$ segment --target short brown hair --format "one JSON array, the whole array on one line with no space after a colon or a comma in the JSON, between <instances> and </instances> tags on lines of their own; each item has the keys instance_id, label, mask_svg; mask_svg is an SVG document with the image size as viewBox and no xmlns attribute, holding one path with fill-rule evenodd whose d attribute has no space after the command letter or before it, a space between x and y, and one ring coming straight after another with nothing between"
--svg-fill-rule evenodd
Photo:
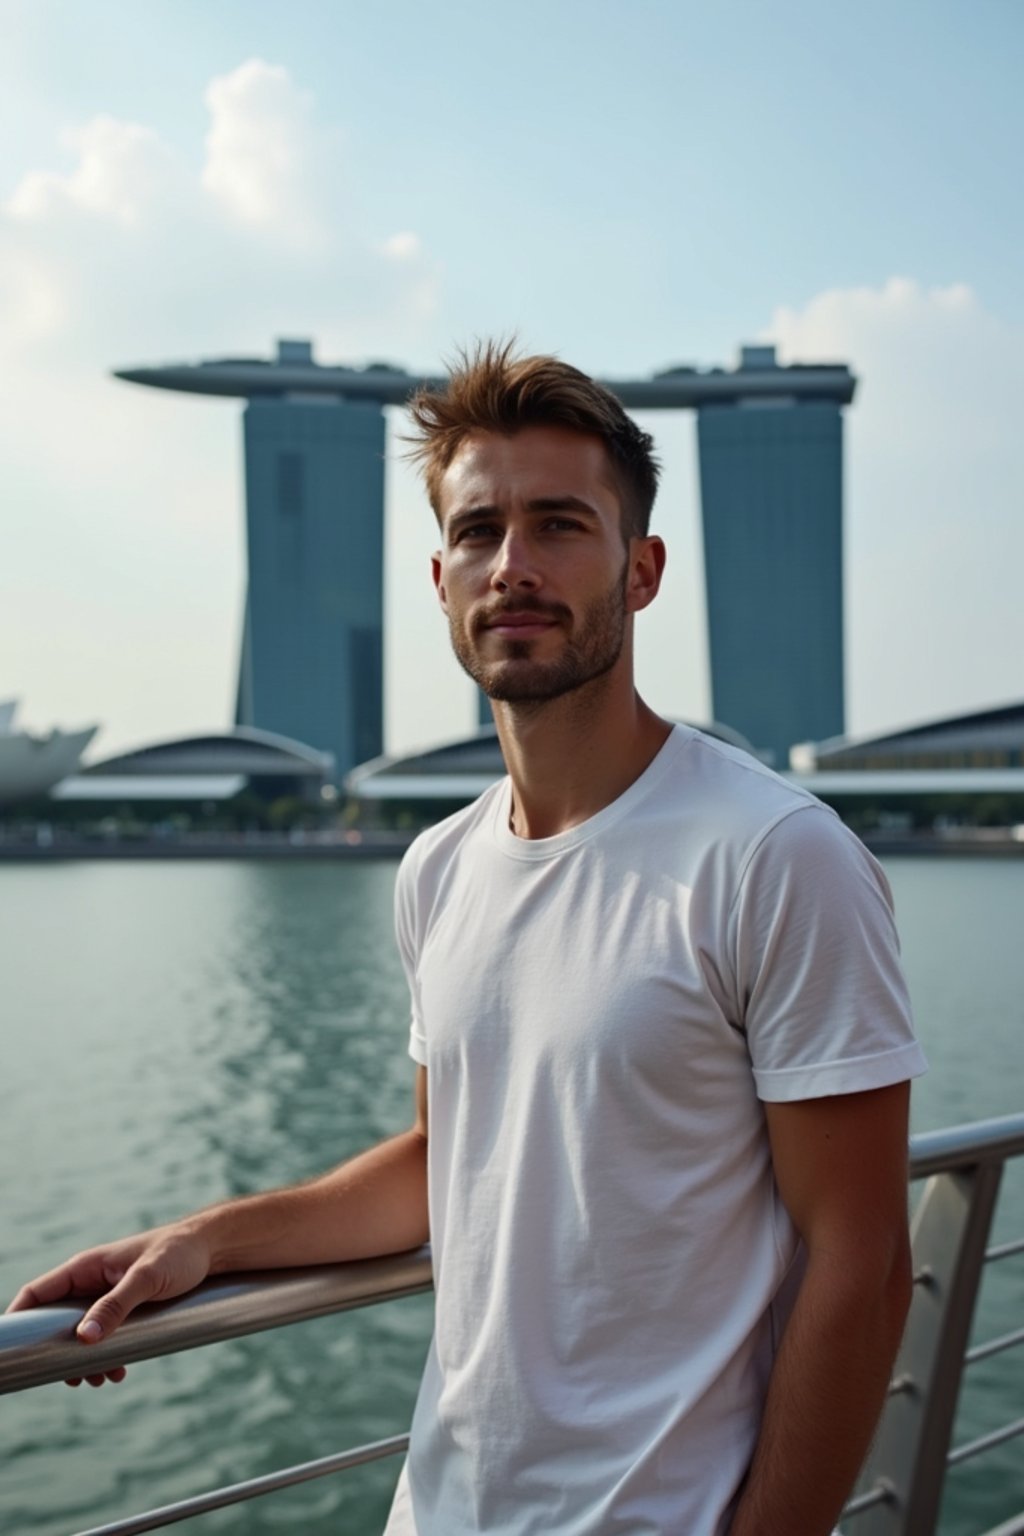
<instances>
[{"instance_id":1,"label":"short brown hair","mask_svg":"<svg viewBox=\"0 0 1024 1536\"><path fill-rule=\"evenodd\" d=\"M511 435L531 425L556 425L600 438L608 452L621 501L623 538L646 535L657 488L659 464L653 453L653 438L635 424L612 393L579 370L550 355L516 356L513 342L479 342L473 351L458 353L445 390L419 389L408 405L416 433L409 456L420 462L432 508L440 519L440 490L442 478L465 437L475 429Z\"/></svg>"}]
</instances>

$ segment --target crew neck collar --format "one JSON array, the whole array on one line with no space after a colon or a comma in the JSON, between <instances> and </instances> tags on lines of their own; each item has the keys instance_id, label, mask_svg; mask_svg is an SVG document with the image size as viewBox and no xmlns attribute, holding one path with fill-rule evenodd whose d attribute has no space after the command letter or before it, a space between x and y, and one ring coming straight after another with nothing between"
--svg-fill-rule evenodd
<instances>
[{"instance_id":1,"label":"crew neck collar","mask_svg":"<svg viewBox=\"0 0 1024 1536\"><path fill-rule=\"evenodd\" d=\"M531 839L518 837L509 826L512 800L512 782L508 777L497 787L492 815L492 834L497 847L507 855L525 861L533 862L551 858L585 842L607 829L650 793L688 745L694 733L686 727L676 723L658 752L637 779L614 800L590 817L570 829L546 838Z\"/></svg>"}]
</instances>

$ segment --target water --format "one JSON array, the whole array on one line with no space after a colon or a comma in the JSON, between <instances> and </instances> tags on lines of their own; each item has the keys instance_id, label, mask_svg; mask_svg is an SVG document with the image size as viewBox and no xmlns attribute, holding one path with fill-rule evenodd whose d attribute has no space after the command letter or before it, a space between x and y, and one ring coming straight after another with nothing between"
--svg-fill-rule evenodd
<instances>
[{"instance_id":1,"label":"water","mask_svg":"<svg viewBox=\"0 0 1024 1536\"><path fill-rule=\"evenodd\" d=\"M410 1123L413 1066L406 1054L407 996L391 937L392 863L128 863L0 867L0 957L5 1023L0 1101L5 1153L0 1205L0 1295L82 1246L159 1222L200 1204L308 1176ZM17 1536L54 1536L406 1428L429 1331L430 1297L420 1297L138 1365L120 1388L45 1388L0 1400L0 1531ZM914 1089L915 1130L1020 1110L1024 1012L1024 862L892 860L888 866L898 902L909 981L933 1072ZM300 1531L306 1536L373 1536L382 1526L398 1464L392 1460L182 1524L185 1533ZM973 1536L1024 1504L1024 1448L1018 1440L952 1475L942 1536ZM1020 1357L1010 1354L976 1366L967 1385L958 1441L1020 1415ZM1024 1263L1009 1260L988 1278L975 1334L981 1338L1022 1325ZM1008 1174L997 1236L1024 1234L1024 1169Z\"/></svg>"}]
</instances>

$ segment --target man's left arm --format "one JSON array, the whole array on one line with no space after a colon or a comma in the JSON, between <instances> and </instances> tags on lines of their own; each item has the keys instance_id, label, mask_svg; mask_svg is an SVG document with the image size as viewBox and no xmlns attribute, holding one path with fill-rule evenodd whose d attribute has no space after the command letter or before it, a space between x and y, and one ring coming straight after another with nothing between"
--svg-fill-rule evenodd
<instances>
[{"instance_id":1,"label":"man's left arm","mask_svg":"<svg viewBox=\"0 0 1024 1536\"><path fill-rule=\"evenodd\" d=\"M829 1536L856 1479L879 1418L909 1306L912 1284L907 1218L907 1151L909 1084L903 1083L866 1092L764 1105L776 1180L783 1200L808 1252L806 1271L773 1367L757 1446L729 1536Z\"/></svg>"}]
</instances>

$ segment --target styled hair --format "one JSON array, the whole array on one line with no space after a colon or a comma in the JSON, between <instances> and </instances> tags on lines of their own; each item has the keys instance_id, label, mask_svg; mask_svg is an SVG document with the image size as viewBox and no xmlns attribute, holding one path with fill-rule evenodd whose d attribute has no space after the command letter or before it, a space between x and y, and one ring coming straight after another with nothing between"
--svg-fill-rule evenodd
<instances>
[{"instance_id":1,"label":"styled hair","mask_svg":"<svg viewBox=\"0 0 1024 1536\"><path fill-rule=\"evenodd\" d=\"M653 438L634 423L613 394L582 372L552 356L515 356L514 343L489 341L457 354L445 389L422 388L411 398L409 409L415 430L408 456L420 464L431 506L440 521L440 492L443 476L466 436L477 430L511 435L528 426L553 425L600 438L606 448L622 506L622 537L646 536L656 492L660 466L653 452Z\"/></svg>"}]
</instances>

